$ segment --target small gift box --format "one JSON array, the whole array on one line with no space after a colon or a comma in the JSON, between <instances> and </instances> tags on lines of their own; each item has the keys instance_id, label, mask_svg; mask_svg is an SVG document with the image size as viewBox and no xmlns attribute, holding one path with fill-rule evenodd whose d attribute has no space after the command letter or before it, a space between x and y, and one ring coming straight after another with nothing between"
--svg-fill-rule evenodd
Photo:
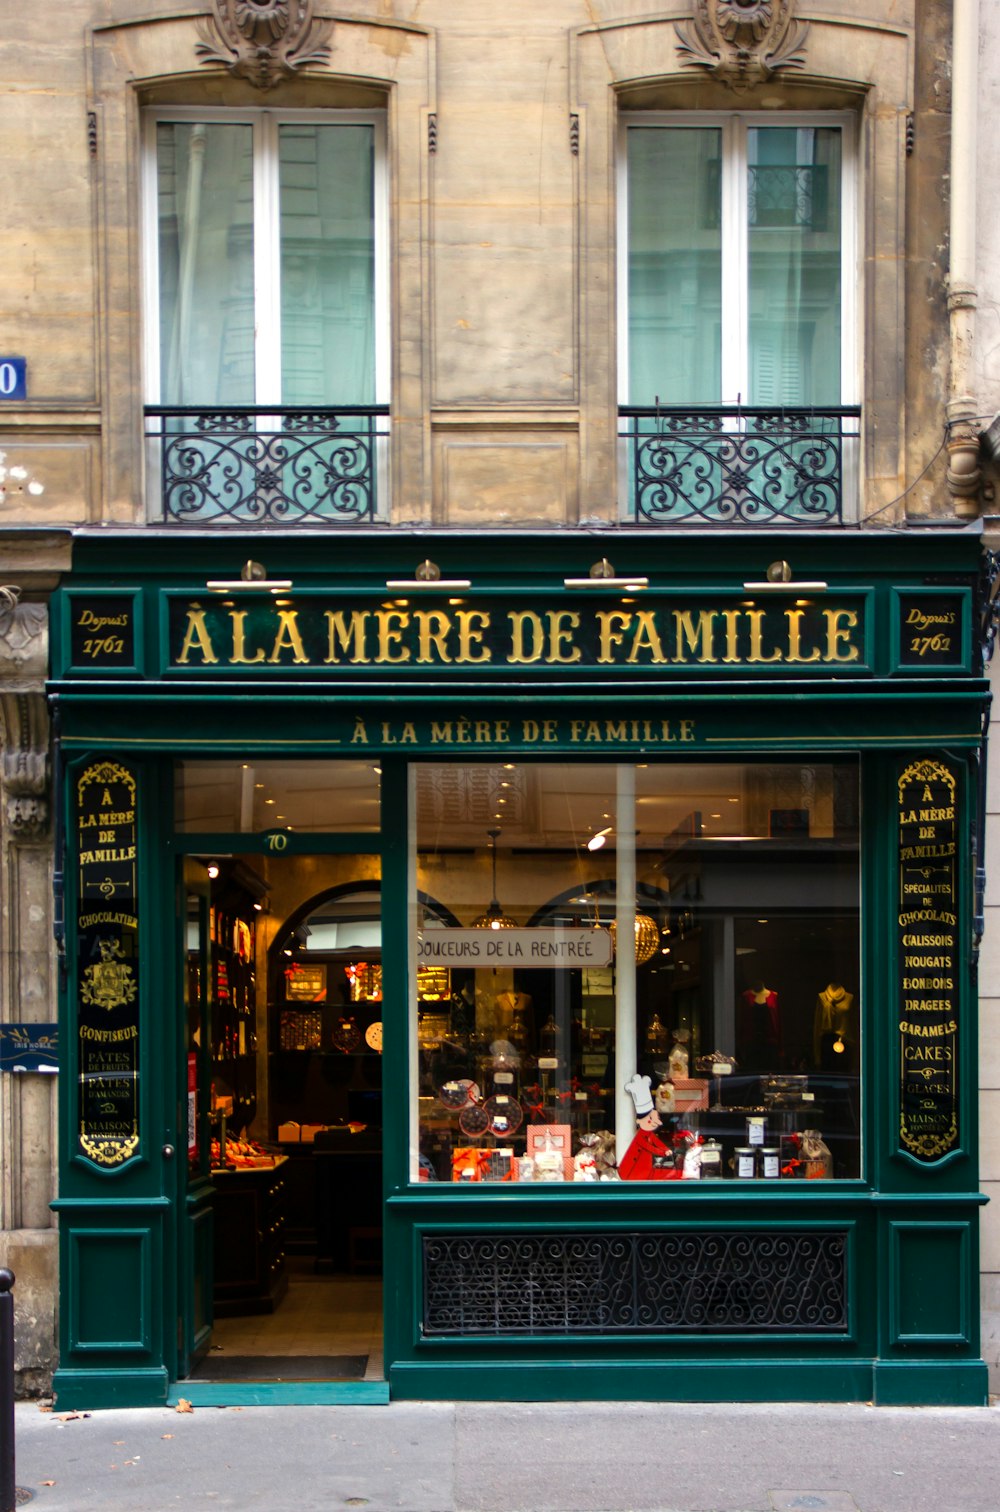
<instances>
[{"instance_id":1,"label":"small gift box","mask_svg":"<svg viewBox=\"0 0 1000 1512\"><path fill-rule=\"evenodd\" d=\"M527 1127L527 1154L533 1159L535 1168L535 1179L546 1179L540 1173L549 1171L548 1179L573 1180L572 1132L569 1124L532 1124ZM557 1158L562 1160L562 1172L561 1179L556 1173Z\"/></svg>"}]
</instances>

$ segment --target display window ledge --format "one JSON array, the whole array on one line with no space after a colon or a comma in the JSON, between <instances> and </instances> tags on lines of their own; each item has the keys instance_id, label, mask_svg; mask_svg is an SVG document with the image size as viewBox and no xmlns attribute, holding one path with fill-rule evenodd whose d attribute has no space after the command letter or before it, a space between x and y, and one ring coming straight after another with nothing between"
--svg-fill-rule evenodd
<instances>
[{"instance_id":1,"label":"display window ledge","mask_svg":"<svg viewBox=\"0 0 1000 1512\"><path fill-rule=\"evenodd\" d=\"M669 1206L681 1203L737 1200L742 1203L760 1201L794 1202L802 1198L814 1202L830 1197L841 1200L878 1195L868 1183L858 1180L803 1181L797 1179L741 1181L735 1178L718 1181L627 1181L600 1183L519 1183L505 1182L465 1184L457 1183L413 1183L386 1198L390 1207L406 1204L443 1203L451 1199L462 1205L472 1202L500 1202L507 1206L520 1200L563 1206L576 1200L588 1206L605 1202L626 1203L631 1198L658 1199L658 1205ZM604 1196L591 1196L596 1185ZM922 1193L905 1199L922 1201Z\"/></svg>"}]
</instances>

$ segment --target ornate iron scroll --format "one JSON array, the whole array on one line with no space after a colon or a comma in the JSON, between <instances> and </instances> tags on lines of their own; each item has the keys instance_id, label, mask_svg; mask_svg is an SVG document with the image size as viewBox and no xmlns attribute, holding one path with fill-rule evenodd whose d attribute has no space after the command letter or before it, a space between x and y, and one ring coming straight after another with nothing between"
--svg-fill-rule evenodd
<instances>
[{"instance_id":1,"label":"ornate iron scroll","mask_svg":"<svg viewBox=\"0 0 1000 1512\"><path fill-rule=\"evenodd\" d=\"M247 79L255 87L268 90L283 79L292 78L304 65L327 62L330 55L329 39L333 31L332 22L315 20L313 13L313 0L212 0L211 16L199 23L200 42L194 48L203 64L222 64L234 76Z\"/></svg>"},{"instance_id":2,"label":"ornate iron scroll","mask_svg":"<svg viewBox=\"0 0 1000 1512\"><path fill-rule=\"evenodd\" d=\"M455 1335L502 1336L526 1335L778 1332L845 1333L848 1328L846 1237L843 1232L748 1232L709 1230L671 1233L455 1235L423 1237L423 1333L428 1336Z\"/></svg>"},{"instance_id":3,"label":"ornate iron scroll","mask_svg":"<svg viewBox=\"0 0 1000 1512\"><path fill-rule=\"evenodd\" d=\"M639 522L658 524L723 525L803 525L815 527L841 523L845 441L856 437L858 409L774 410L723 407L686 410L675 407L643 408L624 406L622 433L631 447L632 511Z\"/></svg>"},{"instance_id":4,"label":"ornate iron scroll","mask_svg":"<svg viewBox=\"0 0 1000 1512\"><path fill-rule=\"evenodd\" d=\"M376 514L377 445L386 432L381 417L389 413L384 405L315 411L279 407L231 409L223 412L153 407L147 410L147 434L157 437L161 452L162 504L166 524L259 524L309 521L350 524L370 522Z\"/></svg>"},{"instance_id":5,"label":"ornate iron scroll","mask_svg":"<svg viewBox=\"0 0 1000 1512\"><path fill-rule=\"evenodd\" d=\"M959 996L958 903L956 867L957 833L957 777L949 765L939 760L921 760L907 765L898 778L899 862L898 938L900 977L900 1144L910 1155L927 1164L941 1158L959 1145L957 1078Z\"/></svg>"}]
</instances>

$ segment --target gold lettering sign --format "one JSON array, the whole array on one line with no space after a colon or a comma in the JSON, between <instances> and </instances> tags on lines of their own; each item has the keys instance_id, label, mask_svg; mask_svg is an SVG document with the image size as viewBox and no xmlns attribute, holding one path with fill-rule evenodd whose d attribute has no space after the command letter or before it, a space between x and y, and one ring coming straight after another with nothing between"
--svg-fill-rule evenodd
<instances>
[{"instance_id":1,"label":"gold lettering sign","mask_svg":"<svg viewBox=\"0 0 1000 1512\"><path fill-rule=\"evenodd\" d=\"M233 668L383 669L409 675L430 667L532 670L555 668L606 669L790 668L820 671L865 666L865 599L857 593L844 603L810 602L755 604L750 600L711 603L680 596L652 596L611 608L587 604L520 607L493 601L464 606L411 607L405 600L368 604L355 601L332 603L327 595L302 594L295 603L265 601L250 606L169 599L169 666L189 670Z\"/></svg>"},{"instance_id":2,"label":"gold lettering sign","mask_svg":"<svg viewBox=\"0 0 1000 1512\"><path fill-rule=\"evenodd\" d=\"M109 760L87 765L78 778L76 792L76 824L78 855L76 984L78 1068L78 1145L81 1153L105 1168L118 1167L135 1154L139 1143L139 1013L136 777L129 768Z\"/></svg>"},{"instance_id":3,"label":"gold lettering sign","mask_svg":"<svg viewBox=\"0 0 1000 1512\"><path fill-rule=\"evenodd\" d=\"M69 659L72 666L82 671L127 671L133 667L136 657L136 604L134 595L118 593L104 594L88 592L69 595Z\"/></svg>"},{"instance_id":4,"label":"gold lettering sign","mask_svg":"<svg viewBox=\"0 0 1000 1512\"><path fill-rule=\"evenodd\" d=\"M690 745L698 742L697 721L688 717L620 718L480 718L464 715L454 718L410 720L403 719L371 720L358 713L344 745L365 747L487 747L582 746L593 748L616 748L644 751L661 746ZM282 830L264 837L269 849L286 849L288 835Z\"/></svg>"},{"instance_id":5,"label":"gold lettering sign","mask_svg":"<svg viewBox=\"0 0 1000 1512\"><path fill-rule=\"evenodd\" d=\"M913 668L929 668L954 666L965 661L965 632L970 611L968 595L962 592L951 593L939 590L899 592L897 610L899 618L899 662L901 666Z\"/></svg>"},{"instance_id":6,"label":"gold lettering sign","mask_svg":"<svg viewBox=\"0 0 1000 1512\"><path fill-rule=\"evenodd\" d=\"M898 779L899 879L898 949L899 953L900 1144L922 1163L939 1159L958 1146L957 1062L959 1023L959 967L956 859L957 821L957 779L949 764L936 760L923 760L907 765Z\"/></svg>"}]
</instances>

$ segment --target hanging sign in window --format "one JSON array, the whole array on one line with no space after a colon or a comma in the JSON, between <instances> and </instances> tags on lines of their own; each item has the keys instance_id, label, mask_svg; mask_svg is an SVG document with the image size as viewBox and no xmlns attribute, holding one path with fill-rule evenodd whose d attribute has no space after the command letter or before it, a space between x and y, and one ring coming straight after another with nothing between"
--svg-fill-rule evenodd
<instances>
[{"instance_id":1,"label":"hanging sign in window","mask_svg":"<svg viewBox=\"0 0 1000 1512\"><path fill-rule=\"evenodd\" d=\"M139 1143L139 1010L136 777L130 769L110 760L85 766L76 783L76 819L78 850L77 917L77 1019L79 1098L79 1151L103 1167L118 1167L135 1154Z\"/></svg>"},{"instance_id":2,"label":"hanging sign in window","mask_svg":"<svg viewBox=\"0 0 1000 1512\"><path fill-rule=\"evenodd\" d=\"M470 967L511 965L526 968L568 969L607 966L613 959L613 945L610 930L604 927L564 928L543 926L535 928L507 927L480 927L431 930L418 937L417 952L419 965L435 964Z\"/></svg>"},{"instance_id":3,"label":"hanging sign in window","mask_svg":"<svg viewBox=\"0 0 1000 1512\"><path fill-rule=\"evenodd\" d=\"M958 903L956 869L956 775L949 764L936 760L921 760L905 766L898 779L899 859L899 900L898 933L900 980L900 1144L919 1161L933 1162L958 1147L957 1065L959 1021Z\"/></svg>"}]
</instances>

